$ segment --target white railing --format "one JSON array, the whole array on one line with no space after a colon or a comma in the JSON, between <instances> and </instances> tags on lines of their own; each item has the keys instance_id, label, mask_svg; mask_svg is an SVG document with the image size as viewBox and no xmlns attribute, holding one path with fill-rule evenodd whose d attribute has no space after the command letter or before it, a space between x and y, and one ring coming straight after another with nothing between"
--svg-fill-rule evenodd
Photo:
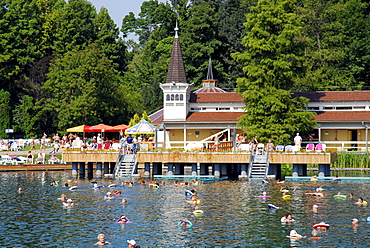
<instances>
[{"instance_id":1,"label":"white railing","mask_svg":"<svg viewBox=\"0 0 370 248\"><path fill-rule=\"evenodd\" d=\"M362 141L322 141L320 142L326 145L326 149L335 149L338 151L348 151L350 150L355 151L359 151L366 152L370 150L369 143L370 142Z\"/></svg>"}]
</instances>

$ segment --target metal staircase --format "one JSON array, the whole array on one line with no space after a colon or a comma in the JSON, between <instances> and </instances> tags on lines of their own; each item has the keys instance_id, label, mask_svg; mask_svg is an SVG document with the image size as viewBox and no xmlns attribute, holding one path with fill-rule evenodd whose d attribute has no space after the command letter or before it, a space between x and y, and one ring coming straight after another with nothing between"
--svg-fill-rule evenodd
<instances>
[{"instance_id":1,"label":"metal staircase","mask_svg":"<svg viewBox=\"0 0 370 248\"><path fill-rule=\"evenodd\" d=\"M248 173L248 178L261 178L263 179L267 177L268 170L269 164L269 154L254 154L251 152L249 168Z\"/></svg>"},{"instance_id":2,"label":"metal staircase","mask_svg":"<svg viewBox=\"0 0 370 248\"><path fill-rule=\"evenodd\" d=\"M115 177L129 177L132 175L136 168L137 164L136 159L136 155L135 153L131 154L125 154L121 151L117 160L115 170Z\"/></svg>"}]
</instances>

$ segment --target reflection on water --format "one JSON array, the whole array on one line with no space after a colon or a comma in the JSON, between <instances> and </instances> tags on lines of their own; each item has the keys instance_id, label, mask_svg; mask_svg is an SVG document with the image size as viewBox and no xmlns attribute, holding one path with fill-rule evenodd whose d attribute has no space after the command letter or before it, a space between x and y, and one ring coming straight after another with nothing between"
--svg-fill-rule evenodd
<instances>
[{"instance_id":1,"label":"reflection on water","mask_svg":"<svg viewBox=\"0 0 370 248\"><path fill-rule=\"evenodd\" d=\"M62 172L50 172L45 175L46 184L41 183L42 173L0 173L0 232L5 235L0 241L0 247L93 247L99 233L104 233L107 240L113 243L109 247L127 247L126 239L134 239L142 247L252 247L265 246L284 247L291 246L310 247L314 246L337 247L364 247L368 246L370 225L365 220L370 215L369 206L357 206L353 203L358 199L334 200L333 196L339 192L348 195L352 192L370 202L370 186L368 182L289 182L284 185L291 189L297 187L290 200L283 200L279 191L282 185L273 183L264 186L260 180L250 181L222 181L202 184L198 189L200 202L200 209L204 211L203 215L193 216L194 207L186 201L184 192L186 188L182 186L176 187L169 181L158 189L150 189L144 185L136 185L132 187L117 187L123 194L110 201L104 201L104 195L113 188L104 187L99 190L92 190L92 184L87 180L79 180L73 184L79 188L75 191L69 191L68 188L47 186L54 180L59 180L62 186L70 178L70 174ZM312 239L312 226L322 220L330 225L330 231L319 235L322 238ZM56 199L64 193L76 203L73 208L63 208L61 201ZM322 199L304 194L314 191L320 184L324 189ZM308 237L296 240L285 237L292 229ZM296 221L292 223L282 224L279 219L289 211ZM195 225L191 228L182 228L176 225L182 219L188 219ZM115 222L122 214L132 221L123 225ZM270 203L283 208L278 210L269 210L266 205ZM351 218L358 218L359 226L353 229L351 223ZM258 198L264 190L270 198ZM311 210L314 204L319 206L317 214ZM102 185L109 185L112 181L98 181ZM120 204L123 197L129 201L126 205ZM23 187L23 193L18 193L18 187ZM112 183L120 184L118 180Z\"/></svg>"}]
</instances>

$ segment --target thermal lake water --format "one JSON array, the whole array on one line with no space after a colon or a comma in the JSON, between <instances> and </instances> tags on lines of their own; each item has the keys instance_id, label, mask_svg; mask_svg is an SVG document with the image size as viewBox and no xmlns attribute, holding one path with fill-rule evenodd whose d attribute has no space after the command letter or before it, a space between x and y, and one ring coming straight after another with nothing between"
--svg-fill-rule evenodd
<instances>
[{"instance_id":1,"label":"thermal lake water","mask_svg":"<svg viewBox=\"0 0 370 248\"><path fill-rule=\"evenodd\" d=\"M0 247L93 247L99 233L104 233L111 245L106 247L127 247L126 239L134 239L142 247L287 247L291 246L304 247L369 247L370 224L365 221L370 214L369 206L358 206L353 203L358 199L335 200L333 196L340 192L347 195L352 192L355 196L362 197L370 203L370 182L342 181L338 183L328 182L288 182L283 185L272 183L264 186L260 180L246 181L219 181L207 182L197 187L200 203L199 208L205 212L202 216L193 216L194 207L187 202L184 191L196 187L174 186L173 181L165 181L166 185L151 190L147 185L137 185L112 188L104 187L99 190L93 190L90 180L78 180L73 184L79 188L75 191L70 191L64 187L54 187L48 186L52 180L58 180L62 184L72 178L69 172L49 172L44 175L47 183L42 184L42 173L0 173L0 232L3 236L0 240ZM317 240L311 239L312 226L322 221L330 225L330 230ZM283 200L279 191L282 185L292 189L296 187L291 200ZM64 193L76 203L72 208L64 208L58 197ZM324 198L317 198L304 194L313 191L319 186L323 187ZM122 191L122 196L118 196L108 202L103 197L114 189ZM279 219L287 213L291 213L296 222L288 224L282 224ZM308 238L292 240L286 237L292 229ZM183 219L188 219L194 224L192 228L182 228L176 224ZM124 225L115 222L123 214L132 221ZM105 180L98 180L99 184L107 186L112 183L121 184L118 179L113 181ZM357 229L352 229L351 218L356 218L360 221ZM278 210L269 210L266 205L270 203L283 207ZM316 203L319 207L318 213L313 213L312 207ZM270 198L258 198L265 191ZM120 201L125 197L129 202L124 205ZM17 193L19 187L23 187L23 193Z\"/></svg>"}]
</instances>

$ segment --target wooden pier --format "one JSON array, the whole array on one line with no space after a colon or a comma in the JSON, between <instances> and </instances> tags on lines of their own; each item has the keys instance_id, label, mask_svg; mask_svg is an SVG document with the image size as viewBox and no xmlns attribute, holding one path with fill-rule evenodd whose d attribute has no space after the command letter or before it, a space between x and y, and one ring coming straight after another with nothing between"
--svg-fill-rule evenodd
<instances>
[{"instance_id":1,"label":"wooden pier","mask_svg":"<svg viewBox=\"0 0 370 248\"><path fill-rule=\"evenodd\" d=\"M172 152L163 151L159 152L137 152L136 162L138 163L137 170L144 171L144 176L165 175L186 175L186 168L191 171L191 175L207 175L212 174L216 176L227 176L239 174L239 177L245 177L246 172L250 163L251 154L246 152L178 152L176 151ZM268 175L273 175L278 179L281 175L281 164L291 164L293 168L293 176L306 176L308 164L319 164L319 175L324 176L330 176L330 164L337 160L337 153L269 153L269 162ZM96 168L97 175L110 175L112 174L120 152L114 152L106 151L102 152L90 151L65 151L63 154L63 161L72 163L72 174L76 175L80 170L80 175L84 176L86 162L91 176L92 170ZM80 169L77 168L80 164Z\"/></svg>"}]
</instances>

